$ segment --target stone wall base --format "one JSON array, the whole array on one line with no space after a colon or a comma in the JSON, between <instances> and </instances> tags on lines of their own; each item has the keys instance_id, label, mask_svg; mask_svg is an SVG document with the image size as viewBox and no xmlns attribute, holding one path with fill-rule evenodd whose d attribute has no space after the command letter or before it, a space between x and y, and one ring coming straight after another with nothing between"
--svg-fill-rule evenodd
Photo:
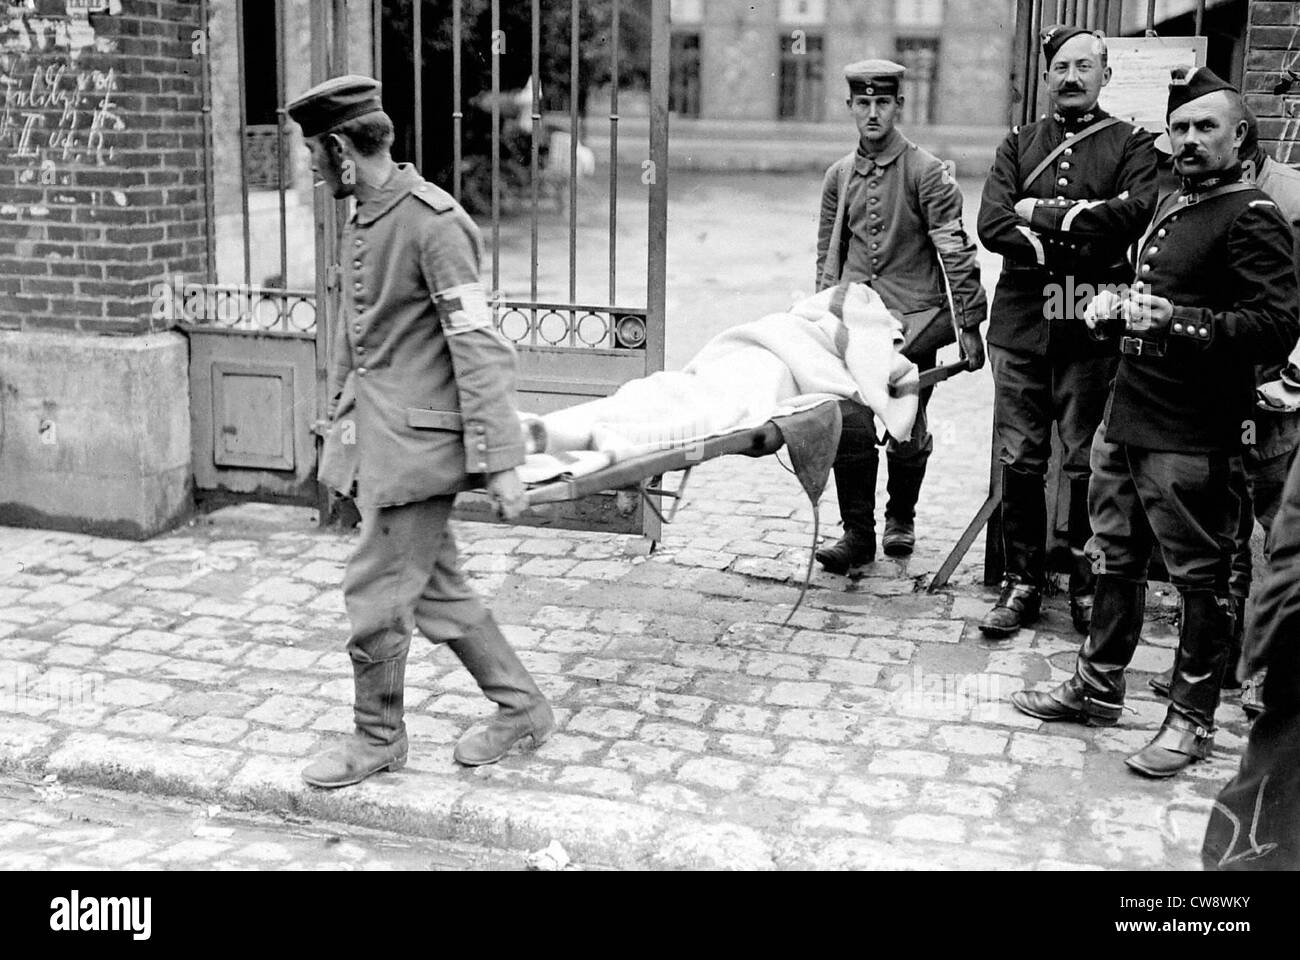
<instances>
[{"instance_id":1,"label":"stone wall base","mask_svg":"<svg viewBox=\"0 0 1300 960\"><path fill-rule=\"evenodd\" d=\"M65 530L143 540L185 520L193 508L187 339L174 331L135 337L88 337L46 333L4 331L0 333L0 523Z\"/></svg>"}]
</instances>

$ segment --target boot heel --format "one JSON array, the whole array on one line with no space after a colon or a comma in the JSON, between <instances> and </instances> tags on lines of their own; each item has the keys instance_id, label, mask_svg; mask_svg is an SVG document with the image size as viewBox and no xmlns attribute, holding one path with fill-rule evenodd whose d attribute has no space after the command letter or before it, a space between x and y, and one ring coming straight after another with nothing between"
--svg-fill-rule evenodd
<instances>
[{"instance_id":1,"label":"boot heel","mask_svg":"<svg viewBox=\"0 0 1300 960\"><path fill-rule=\"evenodd\" d=\"M406 766L406 758L392 760L384 769L388 772L397 772Z\"/></svg>"}]
</instances>

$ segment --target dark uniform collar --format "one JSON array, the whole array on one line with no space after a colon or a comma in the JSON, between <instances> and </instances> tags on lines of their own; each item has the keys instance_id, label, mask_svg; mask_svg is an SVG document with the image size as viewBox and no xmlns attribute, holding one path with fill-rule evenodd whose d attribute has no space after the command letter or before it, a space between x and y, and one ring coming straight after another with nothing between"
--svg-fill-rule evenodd
<instances>
[{"instance_id":1,"label":"dark uniform collar","mask_svg":"<svg viewBox=\"0 0 1300 960\"><path fill-rule=\"evenodd\" d=\"M855 171L861 174L868 174L874 166L886 167L899 157L907 148L910 142L895 128L885 142L881 150L873 154L866 151L861 141L856 152L854 167Z\"/></svg>"},{"instance_id":2,"label":"dark uniform collar","mask_svg":"<svg viewBox=\"0 0 1300 960\"><path fill-rule=\"evenodd\" d=\"M363 203L358 205L353 219L360 225L366 225L379 219L425 181L410 163L400 163L386 182L376 193Z\"/></svg>"},{"instance_id":3,"label":"dark uniform collar","mask_svg":"<svg viewBox=\"0 0 1300 960\"><path fill-rule=\"evenodd\" d=\"M1181 183L1181 192L1190 198L1216 188L1240 181L1243 175L1243 165L1239 162L1227 169L1193 177L1183 177Z\"/></svg>"},{"instance_id":4,"label":"dark uniform collar","mask_svg":"<svg viewBox=\"0 0 1300 960\"><path fill-rule=\"evenodd\" d=\"M1094 123L1106 118L1108 114L1098 106L1094 107L1082 114L1064 114L1059 111L1054 112L1051 117L1056 124L1071 132L1075 132Z\"/></svg>"}]
</instances>

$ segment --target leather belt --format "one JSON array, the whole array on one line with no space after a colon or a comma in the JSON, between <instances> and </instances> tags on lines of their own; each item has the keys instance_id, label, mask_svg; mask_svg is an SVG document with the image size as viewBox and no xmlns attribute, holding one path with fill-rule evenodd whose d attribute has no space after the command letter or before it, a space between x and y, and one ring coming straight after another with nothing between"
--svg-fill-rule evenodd
<instances>
[{"instance_id":1,"label":"leather belt","mask_svg":"<svg viewBox=\"0 0 1300 960\"><path fill-rule=\"evenodd\" d=\"M1166 353L1166 345L1165 341L1149 340L1138 337L1122 336L1119 345L1121 354L1139 356L1163 357Z\"/></svg>"}]
</instances>

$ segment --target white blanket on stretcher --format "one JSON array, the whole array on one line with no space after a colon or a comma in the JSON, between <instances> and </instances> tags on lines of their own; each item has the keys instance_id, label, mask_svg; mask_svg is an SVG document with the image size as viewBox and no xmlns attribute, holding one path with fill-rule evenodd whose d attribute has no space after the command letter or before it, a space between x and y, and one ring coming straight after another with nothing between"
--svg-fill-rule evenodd
<instances>
[{"instance_id":1,"label":"white blanket on stretcher","mask_svg":"<svg viewBox=\"0 0 1300 960\"><path fill-rule=\"evenodd\" d=\"M902 340L901 326L869 287L853 283L846 294L842 320L830 311L833 288L797 303L789 310L726 330L708 342L684 370L658 373L626 383L611 396L543 416L548 437L576 438L576 442L550 444L544 454L531 454L521 472L524 482L536 483L562 475L582 476L632 456L692 444L733 431L757 427L773 417L795 412L831 399L850 399L869 407L891 436L908 437L918 408L915 392L893 397L889 388L916 380L917 369L896 351Z\"/></svg>"}]
</instances>

